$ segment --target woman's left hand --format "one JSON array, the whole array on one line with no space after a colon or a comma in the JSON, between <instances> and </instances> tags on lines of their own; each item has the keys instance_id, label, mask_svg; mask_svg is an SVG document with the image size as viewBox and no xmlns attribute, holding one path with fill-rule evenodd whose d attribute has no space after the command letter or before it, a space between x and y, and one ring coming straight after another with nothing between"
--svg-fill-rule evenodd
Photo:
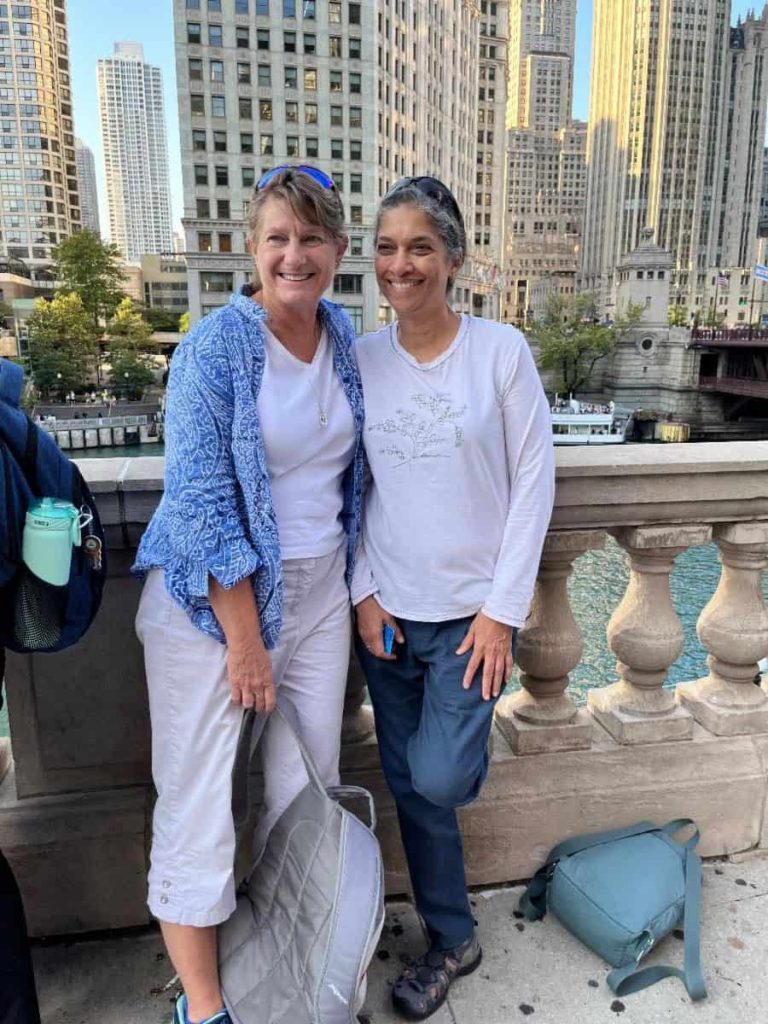
<instances>
[{"instance_id":1,"label":"woman's left hand","mask_svg":"<svg viewBox=\"0 0 768 1024\"><path fill-rule=\"evenodd\" d=\"M499 622L487 616L481 611L474 618L462 643L456 651L456 655L461 655L472 649L472 654L463 678L462 686L465 690L470 688L476 673L482 663L483 667L482 684L482 694L484 701L499 695L504 684L512 672L513 660L511 647L513 627Z\"/></svg>"}]
</instances>

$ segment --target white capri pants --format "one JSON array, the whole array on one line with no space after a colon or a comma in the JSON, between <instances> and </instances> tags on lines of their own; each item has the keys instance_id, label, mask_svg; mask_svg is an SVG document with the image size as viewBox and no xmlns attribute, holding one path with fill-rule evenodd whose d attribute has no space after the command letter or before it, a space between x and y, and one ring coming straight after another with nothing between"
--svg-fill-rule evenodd
<instances>
[{"instance_id":1,"label":"white capri pants","mask_svg":"<svg viewBox=\"0 0 768 1024\"><path fill-rule=\"evenodd\" d=\"M216 925L226 920L235 909L234 857L235 847L231 778L243 716L242 706L231 704L226 665L227 647L198 631L166 591L162 569L149 573L137 613L136 630L144 649L152 734L152 770L157 796L154 814L147 901L152 915L165 922L202 927ZM281 639L271 657L278 702L295 722L326 785L337 785L341 725L351 637L350 596L344 579L346 543L329 556L284 561L284 606ZM261 748L266 801L272 813L282 811L307 780L297 749L282 729L268 731Z\"/></svg>"}]
</instances>

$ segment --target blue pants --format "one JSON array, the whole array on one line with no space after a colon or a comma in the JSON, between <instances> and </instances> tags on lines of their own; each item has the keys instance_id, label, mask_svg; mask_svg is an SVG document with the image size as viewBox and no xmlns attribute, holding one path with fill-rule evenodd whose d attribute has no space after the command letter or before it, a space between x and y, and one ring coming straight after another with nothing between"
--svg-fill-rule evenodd
<instances>
[{"instance_id":1,"label":"blue pants","mask_svg":"<svg viewBox=\"0 0 768 1024\"><path fill-rule=\"evenodd\" d=\"M365 673L373 706L382 768L395 801L416 904L436 949L449 949L465 941L473 933L474 921L467 895L461 835L455 809L477 798L488 771L487 748L495 701L481 699L482 666L468 691L461 684L471 653L456 655L473 617L438 623L398 620L406 642L395 647L397 661L387 661L370 656L357 637L357 652Z\"/></svg>"}]
</instances>

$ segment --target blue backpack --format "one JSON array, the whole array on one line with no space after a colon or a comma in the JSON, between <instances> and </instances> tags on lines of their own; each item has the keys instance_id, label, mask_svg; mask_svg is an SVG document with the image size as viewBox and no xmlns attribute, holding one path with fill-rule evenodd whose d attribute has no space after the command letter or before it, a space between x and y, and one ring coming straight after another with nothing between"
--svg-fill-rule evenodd
<instances>
[{"instance_id":1,"label":"blue backpack","mask_svg":"<svg viewBox=\"0 0 768 1024\"><path fill-rule=\"evenodd\" d=\"M34 424L20 407L24 371L15 364L0 358L0 647L20 653L60 651L77 642L91 625L100 605L106 573L104 537L95 502L78 468L60 451L53 438ZM53 586L32 574L22 560L22 542L26 513L32 503L44 497L70 502L90 520L84 532L83 544L74 548L68 584L61 587Z\"/></svg>"}]
</instances>

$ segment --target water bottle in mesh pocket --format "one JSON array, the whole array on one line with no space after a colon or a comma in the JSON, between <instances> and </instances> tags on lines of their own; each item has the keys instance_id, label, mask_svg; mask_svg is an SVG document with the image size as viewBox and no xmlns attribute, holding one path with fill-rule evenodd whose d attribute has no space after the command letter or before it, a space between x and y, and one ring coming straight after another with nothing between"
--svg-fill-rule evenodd
<instances>
[{"instance_id":1,"label":"water bottle in mesh pocket","mask_svg":"<svg viewBox=\"0 0 768 1024\"><path fill-rule=\"evenodd\" d=\"M57 587L41 580L22 564L16 587L13 610L14 621L13 632L13 639L20 647L30 651L42 651L55 649L60 642L68 595L68 586Z\"/></svg>"}]
</instances>

